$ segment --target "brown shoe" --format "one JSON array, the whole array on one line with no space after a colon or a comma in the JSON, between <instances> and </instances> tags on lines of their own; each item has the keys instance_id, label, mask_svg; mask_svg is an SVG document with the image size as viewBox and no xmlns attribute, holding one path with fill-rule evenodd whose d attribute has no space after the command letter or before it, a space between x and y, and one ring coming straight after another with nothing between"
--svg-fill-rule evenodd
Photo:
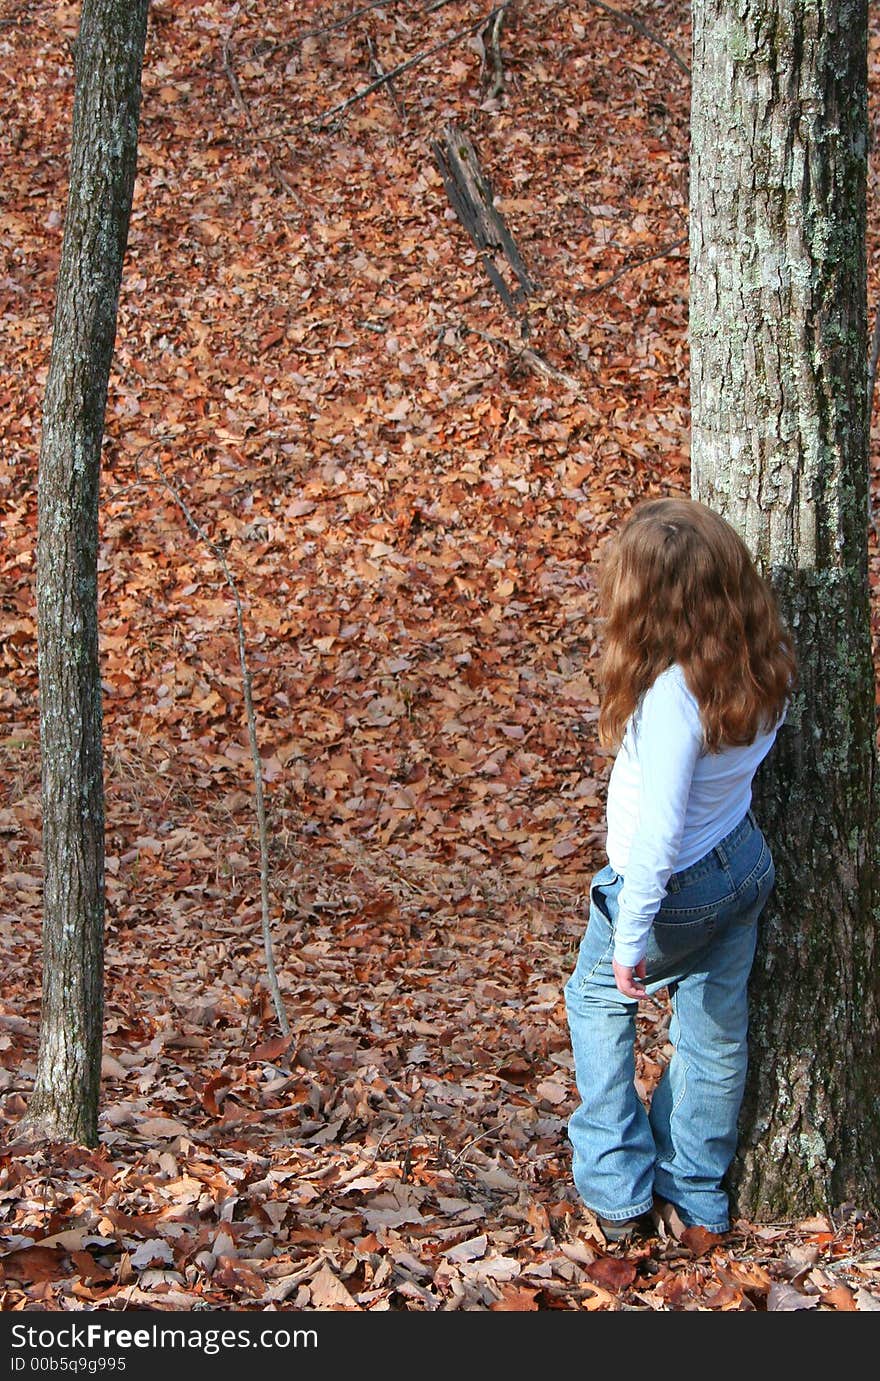
<instances>
[{"instance_id":1,"label":"brown shoe","mask_svg":"<svg viewBox=\"0 0 880 1381\"><path fill-rule=\"evenodd\" d=\"M607 1241L613 1242L625 1241L634 1236L643 1236L652 1235L656 1230L650 1212L637 1217L620 1220L613 1220L597 1215L597 1221L600 1228Z\"/></svg>"}]
</instances>

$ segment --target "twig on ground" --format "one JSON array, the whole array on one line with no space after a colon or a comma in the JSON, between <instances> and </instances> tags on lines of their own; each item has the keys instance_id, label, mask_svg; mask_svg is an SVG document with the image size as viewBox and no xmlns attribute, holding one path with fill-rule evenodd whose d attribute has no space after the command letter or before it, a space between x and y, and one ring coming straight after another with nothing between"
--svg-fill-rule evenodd
<instances>
[{"instance_id":1,"label":"twig on ground","mask_svg":"<svg viewBox=\"0 0 880 1381\"><path fill-rule=\"evenodd\" d=\"M492 79L487 88L484 100L496 100L504 91L505 76L500 43L501 30L507 13L507 7L498 10L489 21L481 34L487 67L491 66L488 60L491 56Z\"/></svg>"},{"instance_id":2,"label":"twig on ground","mask_svg":"<svg viewBox=\"0 0 880 1381\"><path fill-rule=\"evenodd\" d=\"M251 678L246 652L246 644L242 606L237 586L222 551L195 518L181 495L165 474L160 460L156 457L156 465L163 485L173 497L193 533L201 539L215 557L232 592L236 614L239 652L245 705L255 784L255 802L260 850L260 876L263 940L268 981L279 1026L283 1035L289 1036L290 1029L280 992L275 968L270 924L269 893L268 835L263 786L263 777L257 737Z\"/></svg>"},{"instance_id":3,"label":"twig on ground","mask_svg":"<svg viewBox=\"0 0 880 1381\"><path fill-rule=\"evenodd\" d=\"M382 86L425 60L478 30L485 29L500 9L506 9L511 0L505 0L504 4L495 7L473 23L400 64L335 106L306 122L306 127L322 128L334 117L342 113L358 102L364 99Z\"/></svg>"},{"instance_id":4,"label":"twig on ground","mask_svg":"<svg viewBox=\"0 0 880 1381\"><path fill-rule=\"evenodd\" d=\"M590 287L586 290L592 294L597 293L611 286L627 273L643 265L660 258L668 256L688 242L688 236L684 236L651 254L629 261L613 274L601 282Z\"/></svg>"},{"instance_id":5,"label":"twig on ground","mask_svg":"<svg viewBox=\"0 0 880 1381\"><path fill-rule=\"evenodd\" d=\"M25 0L13 12L0 18L0 30L27 22L33 17L31 11L33 7Z\"/></svg>"},{"instance_id":6,"label":"twig on ground","mask_svg":"<svg viewBox=\"0 0 880 1381\"><path fill-rule=\"evenodd\" d=\"M531 349L518 347L506 340L493 335L478 328L466 325L461 328L471 334L475 334L493 345L504 347L514 358L514 363L522 363L531 369L547 378L559 383L577 393L581 392L582 384L578 379L554 367L537 352Z\"/></svg>"},{"instance_id":7,"label":"twig on ground","mask_svg":"<svg viewBox=\"0 0 880 1381\"><path fill-rule=\"evenodd\" d=\"M386 74L376 53L372 39L368 35L366 43L372 73L378 78L384 78ZM392 81L388 81L388 94L401 120L405 120L405 111L401 102L398 97Z\"/></svg>"},{"instance_id":8,"label":"twig on ground","mask_svg":"<svg viewBox=\"0 0 880 1381\"><path fill-rule=\"evenodd\" d=\"M615 8L601 0L587 0L588 3L627 25L647 39L661 47L681 69L686 75L691 76L690 67L673 47L636 17L626 12Z\"/></svg>"},{"instance_id":9,"label":"twig on ground","mask_svg":"<svg viewBox=\"0 0 880 1381\"><path fill-rule=\"evenodd\" d=\"M502 1124L497 1125L486 1129L477 1136L468 1141L464 1146L448 1163L448 1167L451 1171L460 1163L469 1151L488 1136L497 1134L502 1128Z\"/></svg>"},{"instance_id":10,"label":"twig on ground","mask_svg":"<svg viewBox=\"0 0 880 1381\"><path fill-rule=\"evenodd\" d=\"M349 24L363 15L375 9L388 8L388 0L372 0L372 2L362 6L337 20L326 25L313 29L304 31L291 39L277 42L268 47L262 47L261 51L270 53L299 46L305 39L321 36L345 28ZM450 0L443 0L447 4Z\"/></svg>"},{"instance_id":11,"label":"twig on ground","mask_svg":"<svg viewBox=\"0 0 880 1381\"><path fill-rule=\"evenodd\" d=\"M222 51L223 68L229 82L236 103L243 114L252 138L263 150L270 169L283 189L296 200L296 192L283 170L265 147L253 120L235 71L231 42L234 24L223 44Z\"/></svg>"}]
</instances>

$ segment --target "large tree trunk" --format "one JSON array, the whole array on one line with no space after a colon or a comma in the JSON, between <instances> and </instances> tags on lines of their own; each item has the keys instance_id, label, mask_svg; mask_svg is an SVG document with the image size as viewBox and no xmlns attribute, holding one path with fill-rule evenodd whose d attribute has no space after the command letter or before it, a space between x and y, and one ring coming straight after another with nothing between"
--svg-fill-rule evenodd
<instances>
[{"instance_id":1,"label":"large tree trunk","mask_svg":"<svg viewBox=\"0 0 880 1381\"><path fill-rule=\"evenodd\" d=\"M875 711L867 567L867 446L865 234L867 119L867 0L694 0L691 174L691 300L692 493L733 521L773 582L796 642L803 681L775 750L756 784L756 809L777 861L777 887L768 907L751 987L750 1072L732 1186L741 1212L758 1221L851 1203L865 1210L877 1206L880 1159L880 1010L878 936Z\"/></svg>"},{"instance_id":2,"label":"large tree trunk","mask_svg":"<svg viewBox=\"0 0 880 1381\"><path fill-rule=\"evenodd\" d=\"M37 582L44 872L43 979L39 1054L35 1087L26 1118L29 1128L49 1138L96 1142L101 1059L103 997L104 827L97 601L98 502L101 446L120 285L135 178L141 75L149 0L84 0L77 44L70 180L40 453Z\"/></svg>"}]
</instances>

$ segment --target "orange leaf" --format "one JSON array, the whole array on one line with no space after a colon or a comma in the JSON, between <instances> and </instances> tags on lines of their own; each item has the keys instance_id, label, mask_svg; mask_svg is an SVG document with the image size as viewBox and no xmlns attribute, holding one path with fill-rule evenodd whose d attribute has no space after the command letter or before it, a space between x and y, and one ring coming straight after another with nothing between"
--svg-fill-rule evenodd
<instances>
[{"instance_id":1,"label":"orange leaf","mask_svg":"<svg viewBox=\"0 0 880 1381\"><path fill-rule=\"evenodd\" d=\"M43 1247L36 1245L14 1251L2 1258L2 1267L6 1279L16 1281L23 1284L55 1280L61 1279L69 1273L68 1256L63 1250Z\"/></svg>"},{"instance_id":2,"label":"orange leaf","mask_svg":"<svg viewBox=\"0 0 880 1381\"><path fill-rule=\"evenodd\" d=\"M269 1039L253 1049L252 1054L252 1059L260 1061L273 1062L281 1055L286 1053L289 1049L291 1044L291 1037L281 1035Z\"/></svg>"},{"instance_id":3,"label":"orange leaf","mask_svg":"<svg viewBox=\"0 0 880 1381\"><path fill-rule=\"evenodd\" d=\"M490 1311L497 1312L531 1312L539 1310L535 1301L536 1291L521 1286L504 1292L502 1298L490 1304Z\"/></svg>"},{"instance_id":4,"label":"orange leaf","mask_svg":"<svg viewBox=\"0 0 880 1381\"><path fill-rule=\"evenodd\" d=\"M82 1280L87 1283L106 1281L114 1279L113 1273L107 1270L99 1264L87 1250L81 1250L71 1252L73 1262Z\"/></svg>"},{"instance_id":5,"label":"orange leaf","mask_svg":"<svg viewBox=\"0 0 880 1381\"><path fill-rule=\"evenodd\" d=\"M617 1258L608 1256L600 1258L593 1262L586 1265L584 1269L587 1276L601 1286L612 1291L618 1291L628 1288L636 1278L636 1268L631 1262L624 1258Z\"/></svg>"},{"instance_id":6,"label":"orange leaf","mask_svg":"<svg viewBox=\"0 0 880 1381\"><path fill-rule=\"evenodd\" d=\"M696 1255L701 1255L720 1243L723 1239L723 1235L714 1233L701 1226L687 1227L681 1235L681 1243Z\"/></svg>"},{"instance_id":7,"label":"orange leaf","mask_svg":"<svg viewBox=\"0 0 880 1381\"><path fill-rule=\"evenodd\" d=\"M838 1311L855 1312L858 1308L854 1294L844 1282L839 1282L820 1296L823 1304L830 1305Z\"/></svg>"}]
</instances>

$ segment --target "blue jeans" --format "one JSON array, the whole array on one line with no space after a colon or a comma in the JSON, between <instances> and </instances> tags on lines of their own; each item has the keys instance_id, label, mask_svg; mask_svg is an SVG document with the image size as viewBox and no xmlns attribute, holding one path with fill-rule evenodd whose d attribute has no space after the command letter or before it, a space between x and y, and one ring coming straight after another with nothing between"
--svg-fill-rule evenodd
<instances>
[{"instance_id":1,"label":"blue jeans","mask_svg":"<svg viewBox=\"0 0 880 1381\"><path fill-rule=\"evenodd\" d=\"M564 988L580 1103L569 1122L575 1184L584 1202L599 1215L618 1221L648 1212L655 1196L675 1206L684 1223L723 1233L729 1228L727 1195L721 1184L734 1154L747 1064L747 982L755 953L758 918L774 884L774 861L750 811L722 842L692 866L672 876L648 940L646 992L668 988L672 1010L669 1038L675 1050L646 1110L636 1091L634 1049L637 1003L618 992L611 966L618 897L624 879L608 865L595 875L591 884L589 922L574 971Z\"/></svg>"}]
</instances>

